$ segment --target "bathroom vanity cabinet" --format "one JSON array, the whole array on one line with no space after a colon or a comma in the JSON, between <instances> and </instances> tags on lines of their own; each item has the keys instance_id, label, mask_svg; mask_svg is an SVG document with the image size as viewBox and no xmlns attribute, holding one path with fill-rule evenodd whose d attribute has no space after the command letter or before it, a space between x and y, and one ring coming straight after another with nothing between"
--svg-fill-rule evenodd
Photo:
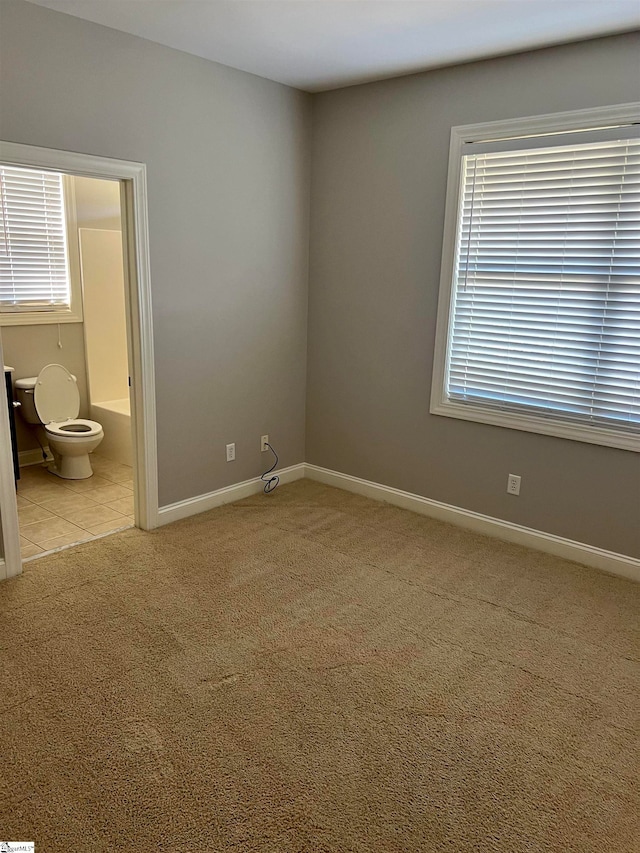
<instances>
[{"instance_id":1,"label":"bathroom vanity cabinet","mask_svg":"<svg viewBox=\"0 0 640 853\"><path fill-rule=\"evenodd\" d=\"M4 372L7 398L12 449L14 470L14 474L16 482L20 479L20 474L17 444L15 418L15 411L16 405L14 399L12 379L13 368L4 366Z\"/></svg>"}]
</instances>

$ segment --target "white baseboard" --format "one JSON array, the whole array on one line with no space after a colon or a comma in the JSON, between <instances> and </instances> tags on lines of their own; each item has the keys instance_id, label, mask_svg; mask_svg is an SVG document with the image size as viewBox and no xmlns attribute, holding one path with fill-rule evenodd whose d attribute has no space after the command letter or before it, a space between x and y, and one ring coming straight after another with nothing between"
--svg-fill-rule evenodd
<instances>
[{"instance_id":1,"label":"white baseboard","mask_svg":"<svg viewBox=\"0 0 640 853\"><path fill-rule=\"evenodd\" d=\"M472 530L476 532L528 547L583 564L616 575L640 582L640 559L610 551L471 511L414 494L309 464L305 464L305 476L323 483L381 501Z\"/></svg>"},{"instance_id":2,"label":"white baseboard","mask_svg":"<svg viewBox=\"0 0 640 853\"><path fill-rule=\"evenodd\" d=\"M7 563L3 557L0 557L0 582L11 578L16 576L20 571L15 571L10 572L7 567ZM19 562L17 568L21 568Z\"/></svg>"},{"instance_id":3,"label":"white baseboard","mask_svg":"<svg viewBox=\"0 0 640 853\"><path fill-rule=\"evenodd\" d=\"M158 515L158 522L160 526L206 511L225 504L234 502L258 493L263 490L265 483L258 477L253 479L241 482L215 491L159 508ZM279 475L281 484L289 483L304 477L305 471L304 462L272 473Z\"/></svg>"},{"instance_id":4,"label":"white baseboard","mask_svg":"<svg viewBox=\"0 0 640 853\"><path fill-rule=\"evenodd\" d=\"M41 448L34 449L25 451L19 451L18 456L19 464L20 468L44 463ZM45 451L47 455L47 461L52 461L53 458L48 447L45 447Z\"/></svg>"},{"instance_id":5,"label":"white baseboard","mask_svg":"<svg viewBox=\"0 0 640 853\"><path fill-rule=\"evenodd\" d=\"M640 582L640 559L610 551L437 501L404 491L306 463L301 463L277 472L283 485L305 477L387 503L486 535L548 553L616 575ZM160 526L257 494L262 490L264 483L259 477L160 508L158 513Z\"/></svg>"}]
</instances>

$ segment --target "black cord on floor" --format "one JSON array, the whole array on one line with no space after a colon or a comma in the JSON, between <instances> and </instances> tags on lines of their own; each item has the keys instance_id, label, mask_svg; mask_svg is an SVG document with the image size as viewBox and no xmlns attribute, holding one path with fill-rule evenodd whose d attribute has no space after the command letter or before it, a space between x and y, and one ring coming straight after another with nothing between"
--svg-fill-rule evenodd
<instances>
[{"instance_id":1,"label":"black cord on floor","mask_svg":"<svg viewBox=\"0 0 640 853\"><path fill-rule=\"evenodd\" d=\"M44 463L48 463L49 461L46 451L39 438L37 434L37 430L35 430L34 433L41 450Z\"/></svg>"},{"instance_id":2,"label":"black cord on floor","mask_svg":"<svg viewBox=\"0 0 640 853\"><path fill-rule=\"evenodd\" d=\"M268 479L264 479L278 466L278 455L272 446L268 443L265 445L270 449L275 458L275 461L269 469L262 474L261 479L265 482L264 493L268 494L275 490L279 483L279 479L278 475L274 475Z\"/></svg>"}]
</instances>

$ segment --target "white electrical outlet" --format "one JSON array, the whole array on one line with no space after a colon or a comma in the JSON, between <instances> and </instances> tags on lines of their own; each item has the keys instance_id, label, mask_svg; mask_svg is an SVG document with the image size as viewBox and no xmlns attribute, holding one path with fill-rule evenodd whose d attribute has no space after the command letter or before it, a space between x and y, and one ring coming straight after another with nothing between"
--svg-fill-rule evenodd
<instances>
[{"instance_id":1,"label":"white electrical outlet","mask_svg":"<svg viewBox=\"0 0 640 853\"><path fill-rule=\"evenodd\" d=\"M516 496L520 495L521 475L509 474L507 484L507 493Z\"/></svg>"},{"instance_id":2,"label":"white electrical outlet","mask_svg":"<svg viewBox=\"0 0 640 853\"><path fill-rule=\"evenodd\" d=\"M264 452L268 450L269 437L268 434L266 435L261 436L261 452Z\"/></svg>"},{"instance_id":3,"label":"white electrical outlet","mask_svg":"<svg viewBox=\"0 0 640 853\"><path fill-rule=\"evenodd\" d=\"M231 443L226 445L226 461L228 462L235 461L236 455L236 448L235 443Z\"/></svg>"}]
</instances>

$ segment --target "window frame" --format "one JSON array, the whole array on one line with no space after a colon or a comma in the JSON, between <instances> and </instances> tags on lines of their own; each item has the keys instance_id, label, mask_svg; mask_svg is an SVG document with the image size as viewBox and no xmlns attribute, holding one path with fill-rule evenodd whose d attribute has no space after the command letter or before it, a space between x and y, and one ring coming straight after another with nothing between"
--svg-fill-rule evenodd
<instances>
[{"instance_id":1,"label":"window frame","mask_svg":"<svg viewBox=\"0 0 640 853\"><path fill-rule=\"evenodd\" d=\"M70 289L70 304L69 308L39 310L39 311L20 310L5 312L0 309L0 327L26 325L60 324L65 323L83 323L83 308L80 257L75 188L72 175L63 174L62 178L64 201ZM32 171L48 171L41 169L32 169Z\"/></svg>"},{"instance_id":2,"label":"window frame","mask_svg":"<svg viewBox=\"0 0 640 853\"><path fill-rule=\"evenodd\" d=\"M629 433L599 425L578 424L556 418L550 419L534 414L502 411L448 399L446 392L455 287L454 278L455 274L457 233L460 197L462 186L462 159L467 143L536 137L574 131L584 131L640 123L640 101L612 106L452 127L451 131L440 282L436 327L430 408L430 414L454 418L595 444L640 452L640 438Z\"/></svg>"}]
</instances>

